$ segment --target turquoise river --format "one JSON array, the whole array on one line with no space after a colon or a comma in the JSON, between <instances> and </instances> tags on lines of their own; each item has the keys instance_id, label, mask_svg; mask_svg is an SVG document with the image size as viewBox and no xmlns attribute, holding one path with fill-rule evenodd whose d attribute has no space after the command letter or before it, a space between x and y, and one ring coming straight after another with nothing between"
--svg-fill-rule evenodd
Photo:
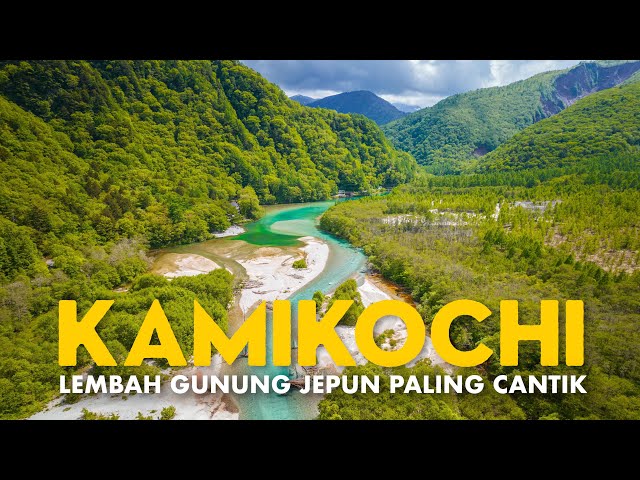
<instances>
[{"instance_id":1,"label":"turquoise river","mask_svg":"<svg viewBox=\"0 0 640 480\"><path fill-rule=\"evenodd\" d=\"M327 243L329 247L329 255L325 268L320 274L289 297L292 302L292 338L296 338L297 301L305 299L311 299L315 291L319 290L326 294L332 291L348 278L362 279L366 266L366 257L351 245L319 230L317 226L319 218L335 201L308 203L267 207L267 212L260 220L244 225L246 232L238 236L208 241L164 250L166 252L198 254L207 257L233 272L238 280L246 279L246 272L233 258L245 256L262 247L276 247L291 249L304 244L298 238L306 236L312 236ZM293 389L283 396L276 393L231 395L235 404L240 408L240 419L308 419L317 417L317 404L322 398L318 395L302 394ZM239 358L231 365L225 366L222 373L240 375L288 375L289 367L277 367L271 364L271 318L268 310L267 335L267 365L263 367L249 367L246 358ZM237 317L239 308L234 310Z\"/></svg>"},{"instance_id":2,"label":"turquoise river","mask_svg":"<svg viewBox=\"0 0 640 480\"><path fill-rule=\"evenodd\" d=\"M345 242L323 232L317 228L318 217L335 202L318 202L270 209L264 217L258 221L248 225L246 233L234 238L256 245L283 246L287 245L294 246L299 243L298 237L311 236L321 239L329 245L329 257L324 270L314 279L291 296L293 320L297 317L296 305L299 300L311 299L315 291L330 292L347 279L364 273L366 258L362 253ZM237 395L235 399L239 406L241 418L250 419L298 419L313 418L317 415L316 406L320 398L313 395L303 395L293 389L288 395L270 394ZM288 367L276 367L268 363L266 367L246 367L249 374L274 376L280 374L287 375ZM271 322L268 320L267 339L267 362L271 357ZM293 333L294 339L296 335L294 322ZM246 365L246 358L241 361Z\"/></svg>"}]
</instances>

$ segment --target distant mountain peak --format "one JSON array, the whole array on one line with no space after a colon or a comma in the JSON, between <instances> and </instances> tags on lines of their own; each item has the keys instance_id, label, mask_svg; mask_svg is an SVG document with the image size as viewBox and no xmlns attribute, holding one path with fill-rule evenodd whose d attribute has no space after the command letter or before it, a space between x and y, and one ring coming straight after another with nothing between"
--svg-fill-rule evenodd
<instances>
[{"instance_id":1,"label":"distant mountain peak","mask_svg":"<svg viewBox=\"0 0 640 480\"><path fill-rule=\"evenodd\" d=\"M398 102L395 102L391 104L396 107L399 110L406 113L412 113L421 109L422 109L422 107Z\"/></svg>"},{"instance_id":2,"label":"distant mountain peak","mask_svg":"<svg viewBox=\"0 0 640 480\"><path fill-rule=\"evenodd\" d=\"M307 105L317 100L316 98L311 97L303 95L294 95L288 98L295 101L303 105Z\"/></svg>"},{"instance_id":3,"label":"distant mountain peak","mask_svg":"<svg viewBox=\"0 0 640 480\"><path fill-rule=\"evenodd\" d=\"M400 111L395 106L368 90L358 90L356 91L346 92L323 98L307 104L311 107L325 108L335 110L341 113L355 113L364 115L381 125L389 122L404 116L405 112Z\"/></svg>"},{"instance_id":4,"label":"distant mountain peak","mask_svg":"<svg viewBox=\"0 0 640 480\"><path fill-rule=\"evenodd\" d=\"M347 95L356 96L369 97L373 97L380 98L374 93L368 90L353 90L355 91L344 92L336 95ZM324 97L327 98L329 97Z\"/></svg>"}]
</instances>

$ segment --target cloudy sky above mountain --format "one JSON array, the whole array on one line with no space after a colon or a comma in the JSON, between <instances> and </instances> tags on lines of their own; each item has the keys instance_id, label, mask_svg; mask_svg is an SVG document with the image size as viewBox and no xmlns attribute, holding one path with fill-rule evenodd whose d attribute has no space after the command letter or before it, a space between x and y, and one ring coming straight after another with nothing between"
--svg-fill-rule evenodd
<instances>
[{"instance_id":1,"label":"cloudy sky above mountain","mask_svg":"<svg viewBox=\"0 0 640 480\"><path fill-rule=\"evenodd\" d=\"M245 60L242 62L259 72L269 80L279 85L289 96L297 94L318 98L353 90L369 90L393 103L397 102L423 107L429 106L450 95L480 88L504 85L548 70L563 69L577 64L579 60L460 60L454 61L430 60Z\"/></svg>"}]
</instances>

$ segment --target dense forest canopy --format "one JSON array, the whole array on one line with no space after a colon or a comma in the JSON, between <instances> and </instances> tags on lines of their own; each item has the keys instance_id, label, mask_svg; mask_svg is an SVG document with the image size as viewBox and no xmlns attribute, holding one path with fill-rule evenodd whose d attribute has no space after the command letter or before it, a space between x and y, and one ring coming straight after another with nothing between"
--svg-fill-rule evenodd
<instances>
[{"instance_id":1,"label":"dense forest canopy","mask_svg":"<svg viewBox=\"0 0 640 480\"><path fill-rule=\"evenodd\" d=\"M413 154L417 160L435 174L461 173L468 170L475 164L473 160L495 149L524 128L561 111L583 97L600 90L610 88L621 83L637 81L640 61L599 61L595 62L584 62L570 69L545 73L501 87L494 87L463 93L446 98L432 107L426 108L383 126L385 132L396 146Z\"/></svg>"},{"instance_id":2,"label":"dense forest canopy","mask_svg":"<svg viewBox=\"0 0 640 480\"><path fill-rule=\"evenodd\" d=\"M475 371L491 381L496 375L588 374L585 395L444 395L436 402L427 395L391 395L385 396L330 393L321 404L320 418L549 418L640 419L640 236L640 163L635 156L610 156L591 160L575 167L458 177L436 177L399 188L387 196L341 203L325 212L320 226L362 248L375 268L410 292L428 328L436 312L446 303L463 298L476 300L488 306L494 314L481 323L464 318L453 323L451 340L463 351L484 343L496 353ZM540 299L582 299L585 303L585 367L540 367L538 342L521 342L519 367L502 367L499 363L499 302L505 299L519 300L520 323L539 323ZM443 373L440 369L426 365L388 371L368 365L345 370L345 374L430 374Z\"/></svg>"},{"instance_id":3,"label":"dense forest canopy","mask_svg":"<svg viewBox=\"0 0 640 480\"><path fill-rule=\"evenodd\" d=\"M428 329L435 313L448 302L463 298L474 299L488 306L494 314L482 323L465 319L455 322L450 337L460 350L470 349L482 342L494 350L494 355L476 370L464 370L462 374L480 373L489 381L498 375L587 374L586 395L439 395L435 401L424 395L378 397L332 393L320 404L320 418L419 418L640 419L640 152L638 148L640 125L640 85L634 82L585 97L558 115L528 127L489 155L480 165L483 174L429 176L396 188L391 195L338 204L323 215L320 226L363 248L373 266L387 278L403 286L412 295ZM538 324L541 299L579 299L585 302L585 367L540 367L538 343L521 343L519 367L502 367L499 362L499 302L506 298L520 301L520 323ZM443 371L430 365L384 370L368 365L347 370L354 374L378 372L388 379L389 374L437 374Z\"/></svg>"},{"instance_id":4,"label":"dense forest canopy","mask_svg":"<svg viewBox=\"0 0 640 480\"><path fill-rule=\"evenodd\" d=\"M206 239L211 231L225 230L239 215L230 202L236 199L242 216L252 219L260 215L259 203L292 202L324 199L339 189L360 190L399 184L413 177L417 166L411 156L394 150L374 123L362 117L306 108L287 98L281 90L237 62L104 61L100 62L52 61L48 62L4 62L0 64L0 169L4 183L0 187L0 215L14 224L12 231L25 226L43 255L56 255L51 244L66 238L68 244L101 243L122 238L144 237L152 247L176 243L187 243ZM9 279L11 270L28 272L35 262L35 252L27 240L21 241L29 246L19 249L23 258L14 267L4 265L2 270Z\"/></svg>"},{"instance_id":5,"label":"dense forest canopy","mask_svg":"<svg viewBox=\"0 0 640 480\"><path fill-rule=\"evenodd\" d=\"M418 167L411 155L394 150L374 122L366 118L301 106L255 72L235 61L6 61L0 63L0 344L0 418L24 417L36 411L55 395L59 374L72 372L57 365L57 302L61 299L77 299L80 319L95 299L119 299L99 327L109 349L118 360L124 358L153 299L160 300L184 351L190 351L193 299L197 297L220 325L225 327L234 278L223 269L207 275L173 280L146 273L149 266L148 248L203 240L237 222L261 216L263 204L326 199L340 188L358 191L403 183L413 178ZM80 355L79 369L91 364L86 352ZM101 371L116 374L133 371L119 367ZM159 370L151 366L134 371L141 375Z\"/></svg>"}]
</instances>

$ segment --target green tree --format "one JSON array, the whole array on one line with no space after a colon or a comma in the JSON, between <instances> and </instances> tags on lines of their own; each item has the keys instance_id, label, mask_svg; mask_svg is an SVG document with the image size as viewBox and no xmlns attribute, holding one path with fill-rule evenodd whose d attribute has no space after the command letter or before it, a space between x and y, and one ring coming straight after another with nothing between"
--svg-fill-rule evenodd
<instances>
[{"instance_id":1,"label":"green tree","mask_svg":"<svg viewBox=\"0 0 640 480\"><path fill-rule=\"evenodd\" d=\"M317 311L321 311L325 300L325 296L322 291L318 290L319 291L314 292L312 299L316 302L317 307Z\"/></svg>"},{"instance_id":2,"label":"green tree","mask_svg":"<svg viewBox=\"0 0 640 480\"><path fill-rule=\"evenodd\" d=\"M356 323L359 316L364 310L360 294L358 291L356 281L350 278L339 286L329 300L326 310L327 312L336 300L351 300L354 302L350 307L342 318L339 323L343 325L354 326Z\"/></svg>"},{"instance_id":3,"label":"green tree","mask_svg":"<svg viewBox=\"0 0 640 480\"><path fill-rule=\"evenodd\" d=\"M260 207L258 198L254 190L251 186L247 186L241 189L238 201L239 210L242 215L248 218L255 219L260 218L264 213L263 209Z\"/></svg>"},{"instance_id":4,"label":"green tree","mask_svg":"<svg viewBox=\"0 0 640 480\"><path fill-rule=\"evenodd\" d=\"M176 409L175 406L171 405L171 406L166 407L161 410L160 420L171 420L175 417L176 413Z\"/></svg>"}]
</instances>

